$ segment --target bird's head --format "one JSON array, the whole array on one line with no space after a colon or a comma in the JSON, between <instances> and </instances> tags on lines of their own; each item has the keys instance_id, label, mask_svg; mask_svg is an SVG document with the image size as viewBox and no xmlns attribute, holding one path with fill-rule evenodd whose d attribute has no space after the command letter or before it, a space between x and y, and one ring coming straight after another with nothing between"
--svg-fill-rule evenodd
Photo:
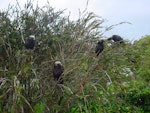
<instances>
[{"instance_id":1,"label":"bird's head","mask_svg":"<svg viewBox=\"0 0 150 113\"><path fill-rule=\"evenodd\" d=\"M108 41L112 40L112 36L107 39Z\"/></svg>"},{"instance_id":2,"label":"bird's head","mask_svg":"<svg viewBox=\"0 0 150 113\"><path fill-rule=\"evenodd\" d=\"M30 35L29 38L29 40L35 40L35 35Z\"/></svg>"},{"instance_id":3,"label":"bird's head","mask_svg":"<svg viewBox=\"0 0 150 113\"><path fill-rule=\"evenodd\" d=\"M101 40L97 43L100 44L104 43L104 40Z\"/></svg>"},{"instance_id":4,"label":"bird's head","mask_svg":"<svg viewBox=\"0 0 150 113\"><path fill-rule=\"evenodd\" d=\"M55 61L54 64L54 66L58 67L56 66L62 66L62 63L59 61Z\"/></svg>"}]
</instances>

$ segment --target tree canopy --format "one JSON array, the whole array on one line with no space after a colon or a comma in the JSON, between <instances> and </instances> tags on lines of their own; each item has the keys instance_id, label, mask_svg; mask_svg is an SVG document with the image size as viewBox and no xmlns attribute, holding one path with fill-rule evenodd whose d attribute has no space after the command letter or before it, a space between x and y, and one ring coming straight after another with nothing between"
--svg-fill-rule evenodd
<instances>
[{"instance_id":1,"label":"tree canopy","mask_svg":"<svg viewBox=\"0 0 150 113\"><path fill-rule=\"evenodd\" d=\"M112 27L103 27L104 19L91 12L84 11L79 13L79 18L75 21L70 20L69 16L63 16L64 10L56 11L48 4L41 8L37 5L35 8L32 3L28 1L22 10L18 6L12 7L8 7L8 9L0 12L0 112L13 113L52 113L56 112L75 113L98 113L105 112L110 113L123 112L131 112L135 113L148 112L150 111L150 70L149 72L150 64L150 36L143 37L139 40L132 43L125 41L125 44L109 43L106 40L104 50L97 58L94 49L96 42L103 38L104 38L104 33ZM56 84L53 79L52 70L53 63L57 60L61 61L64 67L64 84L62 85ZM26 38L30 35L35 35L36 38L35 49L30 51L25 49L24 45ZM57 103L61 100L60 104Z\"/></svg>"}]
</instances>

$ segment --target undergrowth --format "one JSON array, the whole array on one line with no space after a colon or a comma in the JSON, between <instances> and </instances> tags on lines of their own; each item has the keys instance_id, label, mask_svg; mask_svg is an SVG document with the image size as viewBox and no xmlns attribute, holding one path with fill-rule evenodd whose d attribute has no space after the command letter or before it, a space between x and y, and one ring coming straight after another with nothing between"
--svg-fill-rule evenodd
<instances>
[{"instance_id":1,"label":"undergrowth","mask_svg":"<svg viewBox=\"0 0 150 113\"><path fill-rule=\"evenodd\" d=\"M104 37L104 33L115 26L105 27L101 26L105 22L103 18L98 16L91 12L84 11L79 13L79 18L73 22L69 17L62 16L64 11L56 11L48 4L41 8L37 6L34 6L30 1L25 4L23 9L21 9L17 6L13 7L9 6L8 9L0 12L0 112L7 113L52 113L56 112L65 113L128 113L148 112L150 104L148 100L150 92L148 84L149 76L143 78L143 71L145 75L149 73L148 68L145 72L143 66L147 67L147 62L142 63L143 56L141 55L139 47L140 42L133 44L127 41L125 45L112 43L110 47L109 42L105 42L105 49L97 58L94 52L95 43ZM57 60L61 61L64 67L64 84L62 85L56 84L53 79L52 70L53 63ZM34 50L26 50L24 46L24 42L29 35L35 35L36 39L36 44ZM149 57L145 55L145 59ZM133 59L136 63L132 63Z\"/></svg>"}]
</instances>

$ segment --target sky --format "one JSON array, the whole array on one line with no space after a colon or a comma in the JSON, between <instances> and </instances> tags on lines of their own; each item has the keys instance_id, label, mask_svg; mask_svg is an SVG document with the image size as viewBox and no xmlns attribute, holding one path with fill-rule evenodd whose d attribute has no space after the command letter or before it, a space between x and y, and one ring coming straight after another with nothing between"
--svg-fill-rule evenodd
<instances>
[{"instance_id":1,"label":"sky","mask_svg":"<svg viewBox=\"0 0 150 113\"><path fill-rule=\"evenodd\" d=\"M108 26L118 24L118 23L126 21L126 22L130 22L132 24L123 24L115 27L111 30L105 33L104 35L108 37L109 37L115 34L119 35L125 39L132 41L137 40L146 35L150 35L150 0L89 0L88 2L87 11L89 12L93 12L97 15L103 17L106 21L104 22L104 26ZM39 7L40 5L41 7L45 5L47 1L49 1L50 5L57 10L61 10L66 9L64 13L65 15L69 15L69 13L71 13L70 18L74 20L78 19L79 15L79 9L82 11L86 8L87 0L42 0L38 0ZM16 4L16 0L0 0L0 10L3 9L7 8L9 4L14 5ZM18 0L19 4L22 6L28 0ZM37 2L37 0L34 0L33 3L36 4Z\"/></svg>"}]
</instances>

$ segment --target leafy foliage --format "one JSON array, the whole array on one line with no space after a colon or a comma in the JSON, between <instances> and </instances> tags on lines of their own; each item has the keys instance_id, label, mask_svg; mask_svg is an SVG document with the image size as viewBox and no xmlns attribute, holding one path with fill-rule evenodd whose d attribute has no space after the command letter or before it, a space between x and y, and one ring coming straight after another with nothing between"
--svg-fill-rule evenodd
<instances>
[{"instance_id":1,"label":"leafy foliage","mask_svg":"<svg viewBox=\"0 0 150 113\"><path fill-rule=\"evenodd\" d=\"M57 112L80 113L93 113L106 112L110 113L123 112L132 112L134 113L149 112L150 104L149 71L149 48L150 36L147 36L132 44L126 41L125 44L121 44L111 43L106 41L104 51L97 58L94 52L94 43L103 37L103 29L107 30L111 29L111 26L107 28L101 27L104 20L93 13L84 11L80 12L79 19L72 21L67 17L62 16L64 11L55 11L48 3L42 8L38 7L38 5L34 8L33 4L29 1L25 5L24 9L19 9L18 6L14 7L9 7L8 10L0 12L0 112L13 113L52 113ZM64 76L64 84L62 85L56 84L53 79L52 70L53 62L59 59L65 67ZM36 45L34 50L32 51L25 50L24 43L26 39L30 35L35 35L36 39Z\"/></svg>"}]
</instances>

